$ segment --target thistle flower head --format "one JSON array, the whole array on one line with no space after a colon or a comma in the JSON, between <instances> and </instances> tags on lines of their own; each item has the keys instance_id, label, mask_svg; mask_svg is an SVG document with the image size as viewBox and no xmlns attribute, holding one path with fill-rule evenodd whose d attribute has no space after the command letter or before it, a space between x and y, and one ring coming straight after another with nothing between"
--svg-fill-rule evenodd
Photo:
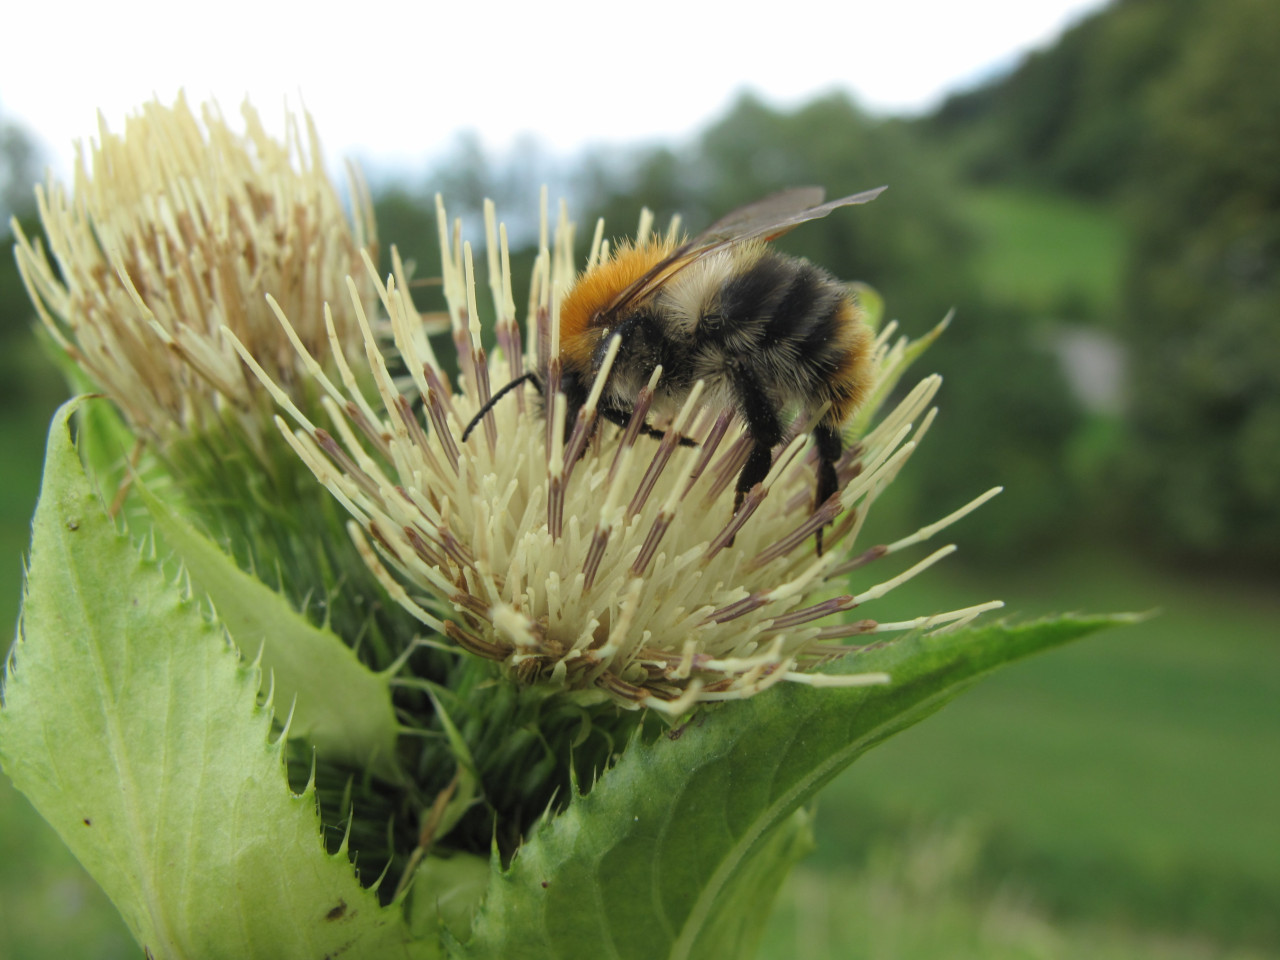
<instances>
[{"instance_id":1,"label":"thistle flower head","mask_svg":"<svg viewBox=\"0 0 1280 960\"><path fill-rule=\"evenodd\" d=\"M346 220L338 193L327 176L311 120L288 116L285 143L271 138L247 102L241 110L245 133L235 132L214 105L205 105L198 119L181 96L171 108L153 101L127 120L123 136L111 132L101 120L97 144L79 146L72 194L55 182L37 191L38 207L56 269L43 248L19 233L16 259L44 326L67 354L118 404L135 428L155 438L199 428L228 406L240 413L265 407L255 378L248 376L221 329L230 328L281 386L294 389L297 352L283 336L265 297L269 292L295 321L295 332L311 353L323 360L330 349L353 349L359 341L344 277L363 277L358 251L374 241L374 227L362 186L353 172L354 223ZM333 304L333 339L325 331L325 303ZM362 280L356 285L359 299L372 300L372 287Z\"/></svg>"},{"instance_id":2,"label":"thistle flower head","mask_svg":"<svg viewBox=\"0 0 1280 960\"><path fill-rule=\"evenodd\" d=\"M251 348L241 350L298 426L280 425L297 452L352 516L351 530L367 562L393 597L420 620L472 654L498 662L520 683L549 685L677 714L700 701L743 697L783 680L820 684L884 683L885 675L814 673L812 668L850 651L841 641L876 642L884 632L962 624L995 603L890 624L847 616L950 553L946 546L883 578L869 575L880 563L932 535L992 495L993 490L943 520L895 542L867 548L858 544L867 513L929 429L939 377L926 377L883 417L876 413L908 363L928 343L894 339L892 324L879 331L874 348L875 381L871 398L847 428L847 452L838 465L840 497L813 512L814 459L803 424L777 452L767 478L733 511L734 483L752 443L734 411L702 404L698 385L658 441L640 433L660 370L639 397L627 428L594 423L608 362L577 422L564 429L565 398L554 393L559 302L574 281L573 232L564 213L548 245L544 199L542 247L535 265L526 330L517 324L505 231L486 208L488 263L499 360L491 360L482 343L472 251L440 211L444 286L461 373L451 384L423 336L401 275L378 289L412 387L410 399L392 377L370 323L353 299L378 393L373 400L362 395L349 369L335 383L309 355L304 360L324 390L332 431L314 423L254 360ZM464 442L463 430L500 385L532 367L551 370L548 400L527 386L494 405ZM597 229L588 264L608 254ZM827 523L826 552L814 552L814 533ZM698 446L679 446L677 436L695 437Z\"/></svg>"}]
</instances>

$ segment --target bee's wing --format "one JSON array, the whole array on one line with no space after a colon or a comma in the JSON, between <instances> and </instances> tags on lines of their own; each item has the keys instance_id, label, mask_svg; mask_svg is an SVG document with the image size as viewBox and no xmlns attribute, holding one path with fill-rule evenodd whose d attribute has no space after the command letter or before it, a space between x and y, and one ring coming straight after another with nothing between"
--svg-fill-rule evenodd
<instances>
[{"instance_id":1,"label":"bee's wing","mask_svg":"<svg viewBox=\"0 0 1280 960\"><path fill-rule=\"evenodd\" d=\"M693 240L691 245L698 247L741 242L762 237L772 239L785 233L802 223L822 218L838 208L870 202L887 188L883 186L877 188L823 203L824 191L819 187L804 187L783 191L738 209L722 218Z\"/></svg>"},{"instance_id":2,"label":"bee's wing","mask_svg":"<svg viewBox=\"0 0 1280 960\"><path fill-rule=\"evenodd\" d=\"M764 222L775 222L820 205L825 198L825 188L813 186L788 189L735 209L718 220L699 235L698 240L735 237L744 230Z\"/></svg>"},{"instance_id":3,"label":"bee's wing","mask_svg":"<svg viewBox=\"0 0 1280 960\"><path fill-rule=\"evenodd\" d=\"M884 186L824 203L825 191L820 187L803 187L784 190L730 212L692 240L682 245L618 294L602 313L607 314L619 313L629 306L642 300L677 273L708 254L735 244L762 237L772 239L785 233L802 223L821 218L841 207L869 202L885 190Z\"/></svg>"}]
</instances>

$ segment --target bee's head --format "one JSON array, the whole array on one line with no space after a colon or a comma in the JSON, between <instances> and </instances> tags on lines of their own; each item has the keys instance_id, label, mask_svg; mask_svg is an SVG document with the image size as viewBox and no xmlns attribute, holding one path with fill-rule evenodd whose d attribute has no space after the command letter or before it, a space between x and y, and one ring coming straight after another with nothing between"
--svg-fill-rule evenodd
<instances>
[{"instance_id":1,"label":"bee's head","mask_svg":"<svg viewBox=\"0 0 1280 960\"><path fill-rule=\"evenodd\" d=\"M639 246L620 245L609 258L598 263L583 273L568 292L560 305L560 332L561 354L566 366L575 365L581 369L598 369L607 348L608 334L619 327L625 320L614 307L617 300L653 267L669 254L672 246L668 241L653 241Z\"/></svg>"}]
</instances>

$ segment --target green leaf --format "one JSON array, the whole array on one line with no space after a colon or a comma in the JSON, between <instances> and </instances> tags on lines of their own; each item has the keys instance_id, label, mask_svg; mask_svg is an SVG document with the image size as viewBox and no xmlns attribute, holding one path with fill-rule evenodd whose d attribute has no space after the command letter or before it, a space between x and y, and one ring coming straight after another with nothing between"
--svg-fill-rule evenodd
<instances>
[{"instance_id":1,"label":"green leaf","mask_svg":"<svg viewBox=\"0 0 1280 960\"><path fill-rule=\"evenodd\" d=\"M68 432L69 403L53 420L18 639L7 669L0 713L0 763L116 904L140 944L156 959L216 958L433 957L439 950L430 942L410 943L399 909L386 909L357 882L344 850L331 857L323 847L313 788L296 797L287 786L281 740L271 742L272 710L258 703L261 674L228 643L224 629L113 526L84 473Z\"/></svg>"},{"instance_id":2,"label":"green leaf","mask_svg":"<svg viewBox=\"0 0 1280 960\"><path fill-rule=\"evenodd\" d=\"M154 443L143 443L133 432L114 403L102 396L88 393L92 386L79 368L62 353L61 360L68 366L67 377L73 385L85 388L75 410L75 428L76 446L82 462L103 496L136 533L151 527L151 518L133 495L135 478L141 478L152 491L157 491L172 508L183 499L166 466L156 456Z\"/></svg>"},{"instance_id":3,"label":"green leaf","mask_svg":"<svg viewBox=\"0 0 1280 960\"><path fill-rule=\"evenodd\" d=\"M85 396L85 400L76 406L77 449L91 476L95 477L109 497L125 478L125 465L138 441L115 406L106 398Z\"/></svg>"},{"instance_id":4,"label":"green leaf","mask_svg":"<svg viewBox=\"0 0 1280 960\"><path fill-rule=\"evenodd\" d=\"M412 929L428 934L443 926L455 938L465 936L469 932L475 912L489 885L491 866L488 860L471 854L455 853L445 858L433 856L425 858L415 870L412 884L408 892L405 906L407 921Z\"/></svg>"},{"instance_id":5,"label":"green leaf","mask_svg":"<svg viewBox=\"0 0 1280 960\"><path fill-rule=\"evenodd\" d=\"M884 321L885 305L883 296L873 287L863 282L855 281L847 284L849 290L853 293L862 309L864 322L873 330L878 332Z\"/></svg>"},{"instance_id":6,"label":"green leaf","mask_svg":"<svg viewBox=\"0 0 1280 960\"><path fill-rule=\"evenodd\" d=\"M966 685L1001 664L1074 639L1124 618L1066 618L1015 627L997 625L930 637L911 637L851 659L848 669L889 672L893 683L881 687L819 688L783 683L754 698L707 709L649 745L635 741L586 796L575 796L566 811L542 824L518 853L509 870L496 872L470 941L455 953L464 958L654 960L747 958L753 955L761 920L796 853L795 815L817 790L866 750L935 710Z\"/></svg>"},{"instance_id":7,"label":"green leaf","mask_svg":"<svg viewBox=\"0 0 1280 960\"><path fill-rule=\"evenodd\" d=\"M311 625L283 596L239 568L227 554L141 484L138 491L167 547L174 550L195 587L212 599L219 618L245 657L258 656L274 688L276 701L285 709L294 704L289 734L306 738L328 759L368 768L394 783L403 779L396 763L397 724L387 676L370 671L335 633Z\"/></svg>"}]
</instances>

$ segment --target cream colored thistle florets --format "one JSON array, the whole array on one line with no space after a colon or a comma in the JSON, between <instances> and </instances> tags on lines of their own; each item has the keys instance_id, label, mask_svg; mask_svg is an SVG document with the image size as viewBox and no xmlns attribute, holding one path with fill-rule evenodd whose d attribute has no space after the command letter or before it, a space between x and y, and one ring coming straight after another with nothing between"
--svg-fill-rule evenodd
<instances>
[{"instance_id":1,"label":"cream colored thistle florets","mask_svg":"<svg viewBox=\"0 0 1280 960\"><path fill-rule=\"evenodd\" d=\"M171 108L154 101L126 121L124 135L112 133L101 120L97 144L78 147L73 192L52 181L36 198L53 261L17 227L17 263L42 322L60 347L120 406L134 427L153 439L204 429L226 409L249 414L241 424L252 434L270 403L222 333L223 326L233 331L277 382L292 390L298 357L265 301L271 292L293 319L300 338L314 354L324 357L331 345L324 324L324 304L333 304L337 342L345 353L359 353L360 339L344 278L355 275L360 301L373 305L377 298L360 262L360 249L375 243L371 207L359 176L351 169L354 214L351 223L327 174L311 118L286 115L286 141L273 140L247 102L241 110L245 133L234 131L214 104L205 104L198 119L181 95Z\"/></svg>"},{"instance_id":2,"label":"cream colored thistle florets","mask_svg":"<svg viewBox=\"0 0 1280 960\"><path fill-rule=\"evenodd\" d=\"M849 651L840 641L893 631L955 627L1000 604L995 602L892 624L840 616L920 573L954 549L944 546L886 580L869 579L848 594L851 572L923 541L999 491L990 491L946 518L890 545L855 547L868 509L905 463L934 418L930 405L941 379L928 376L872 428L866 426L917 348L885 327L875 345L877 389L850 429L849 451L839 466L842 512L828 532L825 555L814 554L811 508L813 466L806 434L797 435L780 451L745 524L730 532L734 482L749 442L731 412L699 406L696 388L661 442L604 424L581 459L563 441L563 397L545 417L531 389L501 400L464 444L462 430L497 387L556 350L559 300L574 280L571 227L562 211L553 244L548 245L544 196L541 252L535 266L525 337L516 319L505 230L496 226L492 206L486 209L488 264L501 360L490 360L481 345L471 246L462 243L460 223L451 232L439 200L444 287L461 367L460 383L450 384L425 339L400 266L379 292L401 357L413 380L413 403L392 377L369 319L357 309L379 394L376 406L361 394L349 369L336 384L307 356L307 363L325 391L333 433L309 421L256 363L251 350L241 350L300 428L281 427L292 446L353 516L351 531L383 585L422 622L476 655L502 663L519 682L602 693L623 704L681 713L696 702L745 697L782 680L847 685L887 682L885 674L828 674L807 671ZM278 315L302 356L308 353L284 310ZM607 254L598 227L588 263ZM701 440L697 448L676 445L680 433ZM599 383L582 416L593 418ZM645 415L643 397L631 426Z\"/></svg>"}]
</instances>

